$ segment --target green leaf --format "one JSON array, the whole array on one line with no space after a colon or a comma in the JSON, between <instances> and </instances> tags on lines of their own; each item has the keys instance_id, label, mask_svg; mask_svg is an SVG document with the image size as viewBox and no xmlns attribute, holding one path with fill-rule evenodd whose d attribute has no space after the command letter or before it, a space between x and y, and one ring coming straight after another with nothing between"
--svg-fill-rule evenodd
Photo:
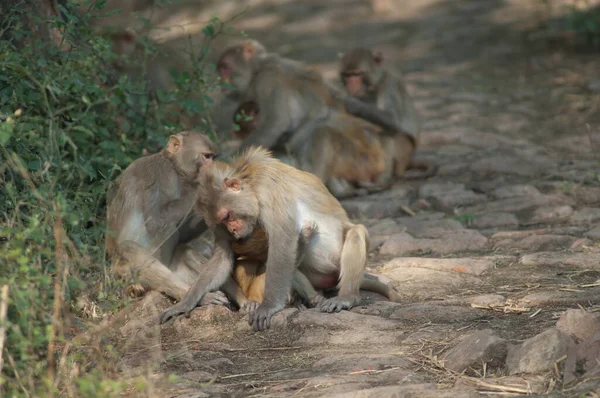
<instances>
[{"instance_id":1,"label":"green leaf","mask_svg":"<svg viewBox=\"0 0 600 398\"><path fill-rule=\"evenodd\" d=\"M203 27L202 32L205 36L209 37L213 37L215 34L215 29L213 24L208 24L204 29Z\"/></svg>"},{"instance_id":2,"label":"green leaf","mask_svg":"<svg viewBox=\"0 0 600 398\"><path fill-rule=\"evenodd\" d=\"M12 122L7 121L0 123L0 145L3 145L7 143L10 139L14 130L14 126Z\"/></svg>"}]
</instances>

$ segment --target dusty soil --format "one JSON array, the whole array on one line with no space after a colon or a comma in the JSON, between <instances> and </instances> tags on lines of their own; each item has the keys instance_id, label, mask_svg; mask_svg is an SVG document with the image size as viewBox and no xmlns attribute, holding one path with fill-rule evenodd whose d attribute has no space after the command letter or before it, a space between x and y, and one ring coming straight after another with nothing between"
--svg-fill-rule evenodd
<instances>
[{"instance_id":1,"label":"dusty soil","mask_svg":"<svg viewBox=\"0 0 600 398\"><path fill-rule=\"evenodd\" d=\"M391 303L365 293L364 305L336 314L322 314L316 310L288 309L276 316L276 325L264 333L251 332L245 315L222 307L197 308L191 316L158 328L154 322L159 311L169 303L154 293L143 300L120 332L127 354L121 369L134 372L149 364L160 396L185 397L226 396L468 397L492 393L567 396L600 388L599 378L563 385L563 358L544 371L512 376L502 360L498 366L473 365L462 375L444 355L470 334L485 328L514 346L556 325L559 315L568 308L600 309L600 134L598 130L598 55L572 52L531 35L533 28L556 13L534 2L489 0L469 1L447 0L364 1L352 0L264 1L248 1L249 11L233 24L281 54L317 65L328 78L335 78L337 53L356 46L376 47L385 53L387 64L402 72L422 117L422 144L418 155L440 164L438 175L425 181L398 181L390 192L343 202L354 219L368 225L372 239L370 271L384 275L403 294L403 303ZM155 26L179 25L179 30L154 34L166 44L176 46L189 33L195 41L203 24L213 12L224 19L240 10L241 1L201 2L193 1L154 11ZM217 125L228 129L230 111L215 111ZM175 383L162 382L171 373L180 377Z\"/></svg>"}]
</instances>

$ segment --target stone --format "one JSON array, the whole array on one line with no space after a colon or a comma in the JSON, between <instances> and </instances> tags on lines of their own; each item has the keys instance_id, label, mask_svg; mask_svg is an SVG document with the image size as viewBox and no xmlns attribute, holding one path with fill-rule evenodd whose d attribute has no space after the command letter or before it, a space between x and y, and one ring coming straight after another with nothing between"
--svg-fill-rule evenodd
<instances>
[{"instance_id":1,"label":"stone","mask_svg":"<svg viewBox=\"0 0 600 398\"><path fill-rule=\"evenodd\" d=\"M369 330L388 330L397 328L397 322L391 321L374 316L363 315L348 311L344 311L336 313L324 313L316 309L310 309L308 310L300 311L298 315L290 321L296 325L301 325L314 327L315 326L331 328L344 328L348 329L361 328L368 324Z\"/></svg>"},{"instance_id":2,"label":"stone","mask_svg":"<svg viewBox=\"0 0 600 398\"><path fill-rule=\"evenodd\" d=\"M527 254L521 258L521 264L535 266L567 266L586 269L590 268L595 269L600 269L600 253L577 253L555 252L539 252L537 253Z\"/></svg>"},{"instance_id":3,"label":"stone","mask_svg":"<svg viewBox=\"0 0 600 398\"><path fill-rule=\"evenodd\" d=\"M591 240L586 238L582 238L574 241L570 248L571 251L578 252L584 252L589 250L594 251L594 242Z\"/></svg>"},{"instance_id":4,"label":"stone","mask_svg":"<svg viewBox=\"0 0 600 398\"><path fill-rule=\"evenodd\" d=\"M519 300L519 305L530 307L538 307L562 305L571 305L590 300L593 301L597 301L598 294L600 294L600 288L588 288L581 291L559 291L555 290L549 291L543 291L529 294Z\"/></svg>"},{"instance_id":5,"label":"stone","mask_svg":"<svg viewBox=\"0 0 600 398\"><path fill-rule=\"evenodd\" d=\"M501 304L506 302L506 297L496 294L488 294L486 295L482 295L473 297L469 299L469 300L471 304L482 305Z\"/></svg>"},{"instance_id":6,"label":"stone","mask_svg":"<svg viewBox=\"0 0 600 398\"><path fill-rule=\"evenodd\" d=\"M578 202L583 203L589 205L596 205L600 204L600 188L598 187L580 186L571 193L577 200Z\"/></svg>"},{"instance_id":7,"label":"stone","mask_svg":"<svg viewBox=\"0 0 600 398\"><path fill-rule=\"evenodd\" d=\"M508 213L515 213L542 206L572 205L574 200L562 194L553 194L551 195L543 195L527 197L512 197L506 198L466 207L462 209L463 214L472 214L476 215L501 212Z\"/></svg>"},{"instance_id":8,"label":"stone","mask_svg":"<svg viewBox=\"0 0 600 398\"><path fill-rule=\"evenodd\" d=\"M405 213L403 209L409 205L409 200L408 196L410 191L406 188L402 187L393 187L391 190L376 194L347 199L340 202L348 214L352 218L359 218L382 219L388 217L392 217L401 215Z\"/></svg>"},{"instance_id":9,"label":"stone","mask_svg":"<svg viewBox=\"0 0 600 398\"><path fill-rule=\"evenodd\" d=\"M483 274L490 269L494 267L494 263L492 259L460 258L448 258L444 259L438 258L405 257L393 259L383 266L382 273L397 268L423 268L461 273L465 273L478 276Z\"/></svg>"},{"instance_id":10,"label":"stone","mask_svg":"<svg viewBox=\"0 0 600 398\"><path fill-rule=\"evenodd\" d=\"M335 394L325 394L319 396L326 396L332 398L411 398L415 397L424 398L473 398L480 397L480 394L475 391L454 391L437 389L435 384L408 384L404 385L397 385L356 390Z\"/></svg>"},{"instance_id":11,"label":"stone","mask_svg":"<svg viewBox=\"0 0 600 398\"><path fill-rule=\"evenodd\" d=\"M488 382L492 383L497 386L504 386L508 389L513 388L518 388L528 392L528 394L545 394L548 388L548 379L542 375L526 375L524 376L510 376L487 378ZM482 379L466 378L463 377L456 380L454 388L461 388L471 390L482 387L477 382Z\"/></svg>"},{"instance_id":12,"label":"stone","mask_svg":"<svg viewBox=\"0 0 600 398\"><path fill-rule=\"evenodd\" d=\"M515 227L519 225L519 221L514 214L508 213L499 212L497 213L493 213L480 215L475 217L472 223L472 227L479 229L489 228L504 227Z\"/></svg>"},{"instance_id":13,"label":"stone","mask_svg":"<svg viewBox=\"0 0 600 398\"><path fill-rule=\"evenodd\" d=\"M539 190L533 186L529 185L509 185L507 186L503 186L493 190L490 194L493 197L497 199L504 199L516 197L537 197L542 195Z\"/></svg>"},{"instance_id":14,"label":"stone","mask_svg":"<svg viewBox=\"0 0 600 398\"><path fill-rule=\"evenodd\" d=\"M528 176L526 177L534 176L540 172L540 168L536 165L532 163L515 157L503 155L499 155L495 156L485 157L471 164L471 170L482 175L497 174L510 174L520 176Z\"/></svg>"},{"instance_id":15,"label":"stone","mask_svg":"<svg viewBox=\"0 0 600 398\"><path fill-rule=\"evenodd\" d=\"M452 209L459 206L462 206L485 202L487 200L487 196L483 194L479 194L465 188L464 184L446 183L429 183L421 186L418 193L419 197L427 200L444 209Z\"/></svg>"},{"instance_id":16,"label":"stone","mask_svg":"<svg viewBox=\"0 0 600 398\"><path fill-rule=\"evenodd\" d=\"M565 333L579 340L584 340L591 339L596 333L600 331L600 317L598 314L589 312L579 309L569 309L563 313L556 324L556 328L560 331Z\"/></svg>"},{"instance_id":17,"label":"stone","mask_svg":"<svg viewBox=\"0 0 600 398\"><path fill-rule=\"evenodd\" d=\"M460 373L467 369L467 374L476 375L473 370L478 371L482 370L483 363L487 363L487 369L491 370L499 368L503 366L508 350L508 344L506 340L495 335L491 329L485 329L473 333L465 337L460 343L450 350L443 358L445 367L452 370Z\"/></svg>"},{"instance_id":18,"label":"stone","mask_svg":"<svg viewBox=\"0 0 600 398\"><path fill-rule=\"evenodd\" d=\"M451 231L466 229L458 220L445 218L444 213L435 213L426 215L413 217L404 217L397 219L398 224L402 227L403 230L397 232L406 232L416 238L438 238Z\"/></svg>"},{"instance_id":19,"label":"stone","mask_svg":"<svg viewBox=\"0 0 600 398\"><path fill-rule=\"evenodd\" d=\"M327 356L313 363L312 368L319 370L324 370L330 374L336 371L349 372L353 372L367 370L381 370L392 367L399 367L408 369L412 367L412 362L401 356L385 354L362 354L338 354Z\"/></svg>"},{"instance_id":20,"label":"stone","mask_svg":"<svg viewBox=\"0 0 600 398\"><path fill-rule=\"evenodd\" d=\"M401 321L404 324L420 324L424 323L445 324L458 324L462 322L467 322L472 321L486 315L486 311L462 306L434 305L436 304L422 303L424 304L413 304L399 308L388 318Z\"/></svg>"},{"instance_id":21,"label":"stone","mask_svg":"<svg viewBox=\"0 0 600 398\"><path fill-rule=\"evenodd\" d=\"M583 208L577 211L570 217L570 222L574 224L589 224L594 223L600 221L600 208Z\"/></svg>"},{"instance_id":22,"label":"stone","mask_svg":"<svg viewBox=\"0 0 600 398\"><path fill-rule=\"evenodd\" d=\"M213 375L207 372L198 370L197 371L193 371L185 373L182 376L187 379L190 380L200 383L205 383L211 381L214 377Z\"/></svg>"},{"instance_id":23,"label":"stone","mask_svg":"<svg viewBox=\"0 0 600 398\"><path fill-rule=\"evenodd\" d=\"M533 215L530 221L536 223L544 223L557 222L562 221L570 217L574 212L573 207L566 205L561 206L547 206L541 207L535 210Z\"/></svg>"},{"instance_id":24,"label":"stone","mask_svg":"<svg viewBox=\"0 0 600 398\"><path fill-rule=\"evenodd\" d=\"M568 385L576 380L583 378L591 378L600 376L600 348L600 330L595 335L577 345L571 345L565 362L564 375L564 384Z\"/></svg>"},{"instance_id":25,"label":"stone","mask_svg":"<svg viewBox=\"0 0 600 398\"><path fill-rule=\"evenodd\" d=\"M466 251L471 251L483 249L487 243L487 238L477 231L473 230L457 230L455 231L449 231L440 234L440 237L435 239L417 239L407 233L401 233L392 235L382 246L380 250L380 254L395 255L404 255L421 251L432 252L440 254L448 254Z\"/></svg>"},{"instance_id":26,"label":"stone","mask_svg":"<svg viewBox=\"0 0 600 398\"><path fill-rule=\"evenodd\" d=\"M506 364L509 375L528 373L541 373L553 369L555 362L568 352L569 347L573 344L572 339L566 334L554 328L545 331L529 339L525 340L522 344L510 347L507 355Z\"/></svg>"},{"instance_id":27,"label":"stone","mask_svg":"<svg viewBox=\"0 0 600 398\"><path fill-rule=\"evenodd\" d=\"M575 237L560 235L531 235L517 241L509 239L500 241L495 244L494 248L511 249L540 250L546 250L566 248L570 247L576 239Z\"/></svg>"},{"instance_id":28,"label":"stone","mask_svg":"<svg viewBox=\"0 0 600 398\"><path fill-rule=\"evenodd\" d=\"M597 227L588 231L585 235L587 237L594 240L600 240L600 226L598 227Z\"/></svg>"}]
</instances>

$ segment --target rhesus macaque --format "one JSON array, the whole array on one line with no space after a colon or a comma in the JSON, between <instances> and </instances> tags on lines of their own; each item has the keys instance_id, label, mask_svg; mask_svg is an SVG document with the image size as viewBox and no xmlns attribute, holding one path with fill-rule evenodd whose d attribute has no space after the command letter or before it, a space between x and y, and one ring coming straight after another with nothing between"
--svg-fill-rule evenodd
<instances>
[{"instance_id":1,"label":"rhesus macaque","mask_svg":"<svg viewBox=\"0 0 600 398\"><path fill-rule=\"evenodd\" d=\"M268 237L262 228L255 228L251 238L246 242L232 241L232 248L238 257L234 269L234 279L240 286L249 300L254 303L260 304L264 300L266 263L268 250ZM306 276L297 269L294 275L292 294L297 294L311 306L319 305L326 298L316 290ZM399 293L385 284L379 281L375 275L366 272L359 288L378 293L393 301L400 301ZM310 243L311 238L318 233L318 227L316 223L310 222L301 229L296 262L296 267L300 266L304 257L307 247Z\"/></svg>"},{"instance_id":2,"label":"rhesus macaque","mask_svg":"<svg viewBox=\"0 0 600 398\"><path fill-rule=\"evenodd\" d=\"M329 118L315 126L314 134L305 150L305 156L300 168L314 174L322 180L335 197L339 199L355 195L365 190L368 192L384 188L387 184L379 184L382 175L386 174L386 158L387 154L380 143L380 128L359 118L341 112L333 111ZM237 137L244 139L256 129L260 120L258 105L252 101L241 103L234 115L234 121L241 129L232 133ZM296 139L294 136L290 142Z\"/></svg>"},{"instance_id":3,"label":"rhesus macaque","mask_svg":"<svg viewBox=\"0 0 600 398\"><path fill-rule=\"evenodd\" d=\"M393 155L393 175L408 178L424 178L435 174L436 167L428 162L418 162L412 159L415 149L418 144L420 131L419 118L410 96L403 81L393 76L383 65L383 55L379 52L375 52L362 48L356 48L341 56L340 61L340 77L348 94L369 105L368 112L362 107L354 107L352 102L345 103L349 112L379 125L393 136L382 143L388 154ZM412 168L422 170L412 172L407 170Z\"/></svg>"},{"instance_id":4,"label":"rhesus macaque","mask_svg":"<svg viewBox=\"0 0 600 398\"><path fill-rule=\"evenodd\" d=\"M132 273L139 273L140 284L132 285L128 289L131 294L139 295L149 289L158 290L179 301L183 298L202 266L202 260L187 244L207 229L202 217L193 210L198 186L198 174L201 169L212 163L215 153L215 146L206 135L192 131L185 131L170 137L166 146L161 152L136 159L120 176L108 194L106 249L113 262L114 272L124 277ZM226 304L227 300L221 292L211 293L202 303ZM234 291L235 283L231 279L224 288L237 301L240 291Z\"/></svg>"},{"instance_id":5,"label":"rhesus macaque","mask_svg":"<svg viewBox=\"0 0 600 398\"><path fill-rule=\"evenodd\" d=\"M255 330L263 330L270 327L271 316L283 309L291 288L297 289L297 277L303 275L312 287L318 289L339 288L339 295L323 300L320 304L321 311L332 312L352 308L362 300L359 291L366 265L369 240L368 231L363 225L351 223L345 211L320 180L312 174L296 169L274 158L271 153L263 148L248 148L231 164L216 162L201 171L197 204L208 225L214 227L215 241L213 255L184 299L160 315L159 322L164 323L174 316L191 312L207 292L217 289L226 282L234 266L235 257L231 242L248 239L258 227L263 228L268 238L268 250L266 263L264 300L249 316L249 322ZM298 237L301 229L307 223L315 223L318 228L318 239L314 239L307 247L300 265L296 267Z\"/></svg>"},{"instance_id":6,"label":"rhesus macaque","mask_svg":"<svg viewBox=\"0 0 600 398\"><path fill-rule=\"evenodd\" d=\"M276 154L295 154L301 150L307 140L296 140L296 147L286 145L292 136L299 135L309 139L316 123L327 118L332 109L341 109L341 105L334 98L319 73L298 62L282 58L267 52L261 44L253 40L247 40L239 44L229 47L221 55L217 65L220 76L224 81L232 86L233 90L226 92L229 97L245 102L254 101L262 113L258 123L258 131L250 134L245 138L237 150L241 151L253 145L259 145L272 150Z\"/></svg>"}]
</instances>

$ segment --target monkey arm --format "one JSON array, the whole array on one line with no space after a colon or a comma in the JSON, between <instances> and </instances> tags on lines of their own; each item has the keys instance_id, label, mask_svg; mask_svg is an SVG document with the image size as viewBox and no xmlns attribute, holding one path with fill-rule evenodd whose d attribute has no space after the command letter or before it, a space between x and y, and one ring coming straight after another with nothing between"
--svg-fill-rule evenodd
<instances>
[{"instance_id":1,"label":"monkey arm","mask_svg":"<svg viewBox=\"0 0 600 398\"><path fill-rule=\"evenodd\" d=\"M197 212L193 211L181 226L179 230L179 243L186 243L191 240L199 236L207 230L208 228L201 214Z\"/></svg>"},{"instance_id":2,"label":"monkey arm","mask_svg":"<svg viewBox=\"0 0 600 398\"><path fill-rule=\"evenodd\" d=\"M295 228L295 223L293 219L276 220L282 217L271 214L269 219L262 220L269 239L269 250L266 264L265 285L265 296L263 301L260 305L249 317L249 323L255 331L267 329L270 327L270 321L272 316L283 309L292 286L296 264L298 234ZM293 203L269 204L274 207L280 207L293 206Z\"/></svg>"},{"instance_id":3,"label":"monkey arm","mask_svg":"<svg viewBox=\"0 0 600 398\"><path fill-rule=\"evenodd\" d=\"M232 250L230 241L226 233L220 226L215 229L215 245L212 257L200 271L196 280L185 296L180 302L161 313L158 320L160 324L167 322L171 318L181 314L186 314L186 317L195 308L205 294L213 290L220 288L227 280L233 268L235 258Z\"/></svg>"},{"instance_id":4,"label":"monkey arm","mask_svg":"<svg viewBox=\"0 0 600 398\"><path fill-rule=\"evenodd\" d=\"M391 112L382 110L361 101L355 98L347 96L344 100L344 104L348 112L356 116L378 125L382 127L384 130L383 134L387 133L392 135L397 132L402 132L403 130L402 126L396 121L393 113Z\"/></svg>"}]
</instances>

